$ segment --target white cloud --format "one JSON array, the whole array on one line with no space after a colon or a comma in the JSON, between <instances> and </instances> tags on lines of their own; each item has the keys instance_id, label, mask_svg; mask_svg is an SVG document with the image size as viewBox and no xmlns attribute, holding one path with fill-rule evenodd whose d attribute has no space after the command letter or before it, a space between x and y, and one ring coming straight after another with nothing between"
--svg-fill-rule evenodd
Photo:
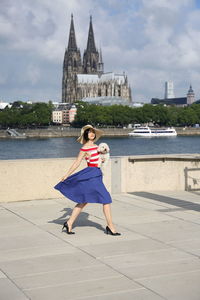
<instances>
[{"instance_id":1,"label":"white cloud","mask_svg":"<svg viewBox=\"0 0 200 300\"><path fill-rule=\"evenodd\" d=\"M1 0L0 23L0 61L4 74L0 83L3 87L2 92L7 97L12 96L29 95L30 99L38 96L42 99L51 98L50 91L53 97L60 99L61 89L62 63L65 49L67 45L71 12L73 13L78 47L80 47L82 54L86 46L89 22L89 15L93 14L93 23L97 47L101 44L106 71L126 72L133 89L132 93L135 100L144 100L148 101L153 97L163 97L164 80L174 80L175 92L176 96L184 96L188 89L188 85L192 83L196 94L200 95L199 81L200 63L199 59L200 47L200 11L196 9L194 0L125 0L121 1L115 0L68 0L59 0L55 1L47 0L19 0L14 1L8 0ZM21 94L17 95L16 83L20 86ZM51 83L51 89L46 87Z\"/></svg>"},{"instance_id":2,"label":"white cloud","mask_svg":"<svg viewBox=\"0 0 200 300\"><path fill-rule=\"evenodd\" d=\"M34 85L39 81L41 73L39 67L33 64L29 64L27 67L27 78L33 86Z\"/></svg>"}]
</instances>

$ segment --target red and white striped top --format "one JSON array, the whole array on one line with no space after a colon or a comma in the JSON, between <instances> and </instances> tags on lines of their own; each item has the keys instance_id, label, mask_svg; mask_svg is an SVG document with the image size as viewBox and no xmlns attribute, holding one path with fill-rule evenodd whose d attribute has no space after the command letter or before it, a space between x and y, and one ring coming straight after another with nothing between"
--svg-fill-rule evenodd
<instances>
[{"instance_id":1,"label":"red and white striped top","mask_svg":"<svg viewBox=\"0 0 200 300\"><path fill-rule=\"evenodd\" d=\"M87 162L89 168L90 167L98 167L99 156L99 152L97 151L98 147L99 146L93 146L95 147L87 148L88 149L81 148L80 150L84 152L89 152L90 154L90 156L86 156L86 158L85 158Z\"/></svg>"}]
</instances>

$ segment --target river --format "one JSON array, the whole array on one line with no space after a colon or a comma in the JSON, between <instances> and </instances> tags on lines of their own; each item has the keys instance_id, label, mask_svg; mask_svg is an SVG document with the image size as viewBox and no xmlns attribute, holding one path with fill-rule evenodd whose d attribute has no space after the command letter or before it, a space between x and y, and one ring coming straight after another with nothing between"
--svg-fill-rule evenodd
<instances>
[{"instance_id":1,"label":"river","mask_svg":"<svg viewBox=\"0 0 200 300\"><path fill-rule=\"evenodd\" d=\"M191 153L200 153L200 136L176 136L178 137L150 138L116 137L103 137L96 143L105 142L109 145L111 151L111 156L143 155L160 154L168 154ZM63 138L44 138L22 139L0 139L0 160L17 159L25 159L48 158L56 158L73 157L77 155L81 146L80 144L76 142L76 138L72 137L67 137Z\"/></svg>"}]
</instances>

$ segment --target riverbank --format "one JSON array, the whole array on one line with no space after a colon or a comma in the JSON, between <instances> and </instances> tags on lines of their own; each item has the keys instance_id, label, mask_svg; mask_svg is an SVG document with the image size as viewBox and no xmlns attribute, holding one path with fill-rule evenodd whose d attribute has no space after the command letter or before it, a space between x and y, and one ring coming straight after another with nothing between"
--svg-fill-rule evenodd
<instances>
[{"instance_id":1,"label":"riverbank","mask_svg":"<svg viewBox=\"0 0 200 300\"><path fill-rule=\"evenodd\" d=\"M48 127L50 128L34 129L16 129L16 130L20 135L21 136L14 137L10 136L7 132L6 130L0 130L0 138L36 138L67 137L78 137L80 133L80 128L60 127ZM128 136L128 133L132 131L132 129L114 128L105 128L103 129L104 133L104 136L109 137L120 136L124 137ZM200 128L187 128L183 127L181 128L176 128L177 134L180 136L190 136L199 135L200 137Z\"/></svg>"}]
</instances>

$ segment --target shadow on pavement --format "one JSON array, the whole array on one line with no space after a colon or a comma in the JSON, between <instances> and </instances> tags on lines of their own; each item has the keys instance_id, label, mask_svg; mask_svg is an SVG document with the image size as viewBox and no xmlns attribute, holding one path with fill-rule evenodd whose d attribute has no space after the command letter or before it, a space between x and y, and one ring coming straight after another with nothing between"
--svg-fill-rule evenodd
<instances>
[{"instance_id":1,"label":"shadow on pavement","mask_svg":"<svg viewBox=\"0 0 200 300\"><path fill-rule=\"evenodd\" d=\"M128 193L130 194L149 199L156 201L173 205L182 209L183 210L189 210L200 211L200 205L189 201L183 200L178 199L170 197L152 193L146 192L131 192L133 193ZM168 208L167 211L177 210L177 208L173 209ZM165 210L161 209L163 210L157 210L162 212ZM180 210L179 208L178 210Z\"/></svg>"},{"instance_id":2,"label":"shadow on pavement","mask_svg":"<svg viewBox=\"0 0 200 300\"><path fill-rule=\"evenodd\" d=\"M85 212L81 212L77 219L74 223L73 228L78 227L86 226L89 227L94 227L100 230L105 231L105 228L101 225L95 222L88 219L89 218L89 214ZM52 223L59 224L63 226L63 224L70 216L72 212L72 209L70 208L65 208L60 212L63 212L63 215L58 218L48 222L48 223Z\"/></svg>"}]
</instances>

